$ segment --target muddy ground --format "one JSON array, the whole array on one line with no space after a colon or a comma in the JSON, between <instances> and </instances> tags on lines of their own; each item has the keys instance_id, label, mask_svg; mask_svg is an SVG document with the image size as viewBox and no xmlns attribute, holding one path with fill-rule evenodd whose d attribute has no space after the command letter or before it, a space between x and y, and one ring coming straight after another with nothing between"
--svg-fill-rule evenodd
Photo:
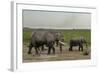
<instances>
[{"instance_id":1,"label":"muddy ground","mask_svg":"<svg viewBox=\"0 0 100 73\"><path fill-rule=\"evenodd\" d=\"M83 54L84 51L88 50L90 50L90 48L91 47L86 48L84 45L84 50L83 52L80 51L78 51L78 47L73 47L73 51L68 51L69 46L66 44L67 45L63 46L62 53L60 53L59 47L56 47L55 45L55 55L53 54L47 55L47 51L49 51L47 49L49 48L45 47L46 50L42 52L41 53L39 57L39 55L35 55L34 56L35 52L34 48L32 48L32 54L27 54L28 50L28 46L27 48L28 44L26 43L24 43L23 46L23 54L22 52L23 56L23 61L24 63L31 62L37 62L50 61L56 61L69 60L83 60L90 59L91 58L91 54L90 51L89 52L89 54L87 55L83 55Z\"/></svg>"}]
</instances>

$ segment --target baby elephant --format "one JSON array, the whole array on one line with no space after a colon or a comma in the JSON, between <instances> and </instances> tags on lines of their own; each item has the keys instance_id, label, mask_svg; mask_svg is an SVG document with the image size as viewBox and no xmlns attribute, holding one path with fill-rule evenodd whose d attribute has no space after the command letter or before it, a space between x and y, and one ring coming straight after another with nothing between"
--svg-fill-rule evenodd
<instances>
[{"instance_id":1,"label":"baby elephant","mask_svg":"<svg viewBox=\"0 0 100 73\"><path fill-rule=\"evenodd\" d=\"M73 51L72 47L73 49L73 46L79 46L79 51L83 51L83 45L85 42L87 48L87 43L85 39L71 39L69 43L70 46L69 51Z\"/></svg>"}]
</instances>

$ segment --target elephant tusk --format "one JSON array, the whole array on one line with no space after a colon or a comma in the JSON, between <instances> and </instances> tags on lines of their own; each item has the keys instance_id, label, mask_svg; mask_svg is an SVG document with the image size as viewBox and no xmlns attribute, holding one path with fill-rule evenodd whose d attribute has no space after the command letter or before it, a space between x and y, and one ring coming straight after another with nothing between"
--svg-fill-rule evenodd
<instances>
[{"instance_id":1,"label":"elephant tusk","mask_svg":"<svg viewBox=\"0 0 100 73\"><path fill-rule=\"evenodd\" d=\"M60 41L58 42L62 45L65 45L65 43Z\"/></svg>"}]
</instances>

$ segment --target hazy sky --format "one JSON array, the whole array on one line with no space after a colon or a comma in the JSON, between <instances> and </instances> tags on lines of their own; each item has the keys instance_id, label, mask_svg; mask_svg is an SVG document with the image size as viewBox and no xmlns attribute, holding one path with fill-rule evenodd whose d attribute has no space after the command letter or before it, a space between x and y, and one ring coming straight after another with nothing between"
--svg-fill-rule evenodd
<instances>
[{"instance_id":1,"label":"hazy sky","mask_svg":"<svg viewBox=\"0 0 100 73\"><path fill-rule=\"evenodd\" d=\"M50 28L55 29L53 28L66 29L74 29L72 28L77 29L77 28L80 29L90 29L91 27L91 14L89 13L81 13L67 12L57 12L43 11L37 11L27 10L23 10L23 25L24 27L37 28Z\"/></svg>"}]
</instances>

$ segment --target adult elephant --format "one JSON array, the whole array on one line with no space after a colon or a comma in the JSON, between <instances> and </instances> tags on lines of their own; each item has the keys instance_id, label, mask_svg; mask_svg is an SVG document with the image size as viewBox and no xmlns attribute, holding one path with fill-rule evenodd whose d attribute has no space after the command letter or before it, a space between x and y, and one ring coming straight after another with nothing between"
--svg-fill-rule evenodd
<instances>
[{"instance_id":1,"label":"adult elephant","mask_svg":"<svg viewBox=\"0 0 100 73\"><path fill-rule=\"evenodd\" d=\"M87 48L87 43L85 39L83 38L79 38L81 39L71 39L69 43L70 46L69 51L73 51L72 47L73 48L75 46L79 46L79 51L83 51L83 45L85 42Z\"/></svg>"},{"instance_id":2,"label":"adult elephant","mask_svg":"<svg viewBox=\"0 0 100 73\"><path fill-rule=\"evenodd\" d=\"M55 54L55 49L54 45L56 41L57 43L60 41L57 41L61 39L58 39L59 35L58 37L57 32L51 31L42 30L38 30L34 32L33 31L32 35L29 46L28 54L31 54L32 47L34 47L37 55L38 53L39 55L39 51L37 50L41 50L38 48L42 47L42 51L44 49L44 45L48 47L48 54L52 53L51 52L51 50L53 50L53 54ZM60 45L60 51L62 51L62 45Z\"/></svg>"},{"instance_id":3,"label":"adult elephant","mask_svg":"<svg viewBox=\"0 0 100 73\"><path fill-rule=\"evenodd\" d=\"M55 54L55 50L54 45L55 41L55 37L51 32L47 31L35 31L32 35L31 40L29 46L28 54L32 53L31 52L33 46L35 48L36 54L40 54L39 53L38 49L39 51L39 47L43 47L45 44L48 48L48 54L52 53L51 52L51 50L53 50L53 54Z\"/></svg>"}]
</instances>

